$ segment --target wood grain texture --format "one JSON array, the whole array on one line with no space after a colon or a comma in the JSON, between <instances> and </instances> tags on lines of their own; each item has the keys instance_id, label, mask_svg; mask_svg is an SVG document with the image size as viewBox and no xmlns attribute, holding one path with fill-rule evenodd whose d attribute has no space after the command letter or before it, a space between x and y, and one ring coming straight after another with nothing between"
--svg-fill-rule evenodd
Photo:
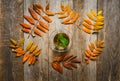
<instances>
[{"instance_id":1,"label":"wood grain texture","mask_svg":"<svg viewBox=\"0 0 120 81\"><path fill-rule=\"evenodd\" d=\"M23 20L23 18L21 17L23 14L23 1L21 0L10 0L4 1L6 0L0 0L0 25L1 23L0 28L0 81L23 81L24 79L23 65L20 58L16 58L14 53L11 53L11 51L9 47L10 44L9 39L11 37L15 38L16 40L24 36L23 35L20 30L19 32L20 26L17 24Z\"/></svg>"},{"instance_id":2,"label":"wood grain texture","mask_svg":"<svg viewBox=\"0 0 120 81\"><path fill-rule=\"evenodd\" d=\"M38 44L38 47L42 49L42 53L39 55L38 60L34 66L29 66L28 63L25 63L24 68L24 75L25 73L24 77L24 81L48 81L48 40L49 36L48 38L48 33L42 33L43 35L43 37L40 37L36 35L37 36L33 39L30 35L30 38L28 38L28 34L24 34L24 36L26 39L25 44L25 48L27 44L30 40L33 40L35 44ZM28 12L28 8L32 8L33 3L40 3L44 8L46 4L46 1L40 0L39 1L37 0L32 1L34 0L24 0L24 14L29 15L31 14ZM24 22L28 23L26 20ZM42 11L41 12L42 14ZM42 21L42 18L41 19Z\"/></svg>"},{"instance_id":3,"label":"wood grain texture","mask_svg":"<svg viewBox=\"0 0 120 81\"><path fill-rule=\"evenodd\" d=\"M98 10L101 9L103 9L104 13L103 14L105 17L105 24L104 28L102 32L100 32L99 39L104 39L105 41L105 47L103 52L99 59L99 61L97 63L97 81L120 81L120 41L119 43L120 37L120 26L119 28L120 22L119 24L120 18L120 13L119 15L120 9L120 0L105 0L107 1L102 0L98 0Z\"/></svg>"},{"instance_id":4,"label":"wood grain texture","mask_svg":"<svg viewBox=\"0 0 120 81\"><path fill-rule=\"evenodd\" d=\"M120 41L119 43L120 37L120 22L119 24L120 18L120 0L23 0L0 0L0 81L120 81ZM46 33L42 33L44 37L40 37L36 36L35 38L30 37L28 40L28 34L24 34L25 40L26 38L24 47L26 47L27 43L31 40L32 40L37 44L38 44L39 48L42 48L42 52L40 56L39 55L38 60L34 66L28 66L28 63L22 64L22 58L16 58L15 56L8 47L10 45L9 38L12 37L18 40L22 37L23 37L23 33L20 31L21 27L18 23L23 22L23 13L27 15L30 15L28 11L28 8L32 8L32 4L35 3L41 3L45 8L46 2L50 2L50 9L54 12L59 11L60 9L60 4L61 2L66 5L66 4L70 4L71 9L75 9L79 14L79 18L75 25L70 25L66 26L60 23L62 20L57 18L59 17L56 15L49 18L52 18L53 22L48 24L50 28L50 31ZM70 71L64 68L64 71L63 75L62 75L56 71L51 67L51 64L53 57L62 54L52 51L50 43L51 38L51 34L55 31L63 31L70 32L70 36L72 36L72 40L73 44L71 48L67 53L77 55L77 58L80 59L82 63L78 65L78 68L73 70L74 71ZM89 35L87 34L81 30L81 21L82 23L84 17L86 17L86 12L90 12L91 9L93 9L96 11L101 9L103 10L103 14L105 17L105 24L104 29L101 30L98 36L95 35L91 36L91 40ZM98 37L98 39L104 39L105 41L105 47L103 52L98 59L97 62L90 61L90 65L86 65L84 59L85 55L84 53L90 41L93 41ZM76 25L80 25L80 29L76 27L78 26ZM24 22L28 23L25 19Z\"/></svg>"}]
</instances>

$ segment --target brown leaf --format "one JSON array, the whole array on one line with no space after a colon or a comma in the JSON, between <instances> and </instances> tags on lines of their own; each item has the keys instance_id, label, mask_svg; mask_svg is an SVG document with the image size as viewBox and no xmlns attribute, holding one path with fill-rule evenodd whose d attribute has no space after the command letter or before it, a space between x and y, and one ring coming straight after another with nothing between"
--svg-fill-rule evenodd
<instances>
[{"instance_id":1,"label":"brown leaf","mask_svg":"<svg viewBox=\"0 0 120 81\"><path fill-rule=\"evenodd\" d=\"M63 61L65 61L74 56L71 54L66 54L63 59Z\"/></svg>"},{"instance_id":2,"label":"brown leaf","mask_svg":"<svg viewBox=\"0 0 120 81\"><path fill-rule=\"evenodd\" d=\"M71 62L76 63L81 63L81 61L77 59L73 59L72 61L71 59Z\"/></svg>"},{"instance_id":3,"label":"brown leaf","mask_svg":"<svg viewBox=\"0 0 120 81\"><path fill-rule=\"evenodd\" d=\"M50 4L48 2L45 9L46 11L50 9L49 8Z\"/></svg>"},{"instance_id":4,"label":"brown leaf","mask_svg":"<svg viewBox=\"0 0 120 81\"><path fill-rule=\"evenodd\" d=\"M12 45L8 46L13 49L19 48L17 47L19 46Z\"/></svg>"},{"instance_id":5,"label":"brown leaf","mask_svg":"<svg viewBox=\"0 0 120 81\"><path fill-rule=\"evenodd\" d=\"M63 65L66 69L73 70L70 62L63 62Z\"/></svg>"},{"instance_id":6,"label":"brown leaf","mask_svg":"<svg viewBox=\"0 0 120 81\"><path fill-rule=\"evenodd\" d=\"M63 56L57 56L53 58L53 62L61 62L63 60Z\"/></svg>"},{"instance_id":7,"label":"brown leaf","mask_svg":"<svg viewBox=\"0 0 120 81\"><path fill-rule=\"evenodd\" d=\"M32 17L36 20L38 20L37 14L30 8L28 8L28 10Z\"/></svg>"},{"instance_id":8,"label":"brown leaf","mask_svg":"<svg viewBox=\"0 0 120 81\"><path fill-rule=\"evenodd\" d=\"M52 65L53 69L54 69L60 73L63 74L63 70L61 65L60 64L55 62L56 63L52 63Z\"/></svg>"},{"instance_id":9,"label":"brown leaf","mask_svg":"<svg viewBox=\"0 0 120 81\"><path fill-rule=\"evenodd\" d=\"M71 62L71 64L70 64L73 68L77 68L77 65L76 64Z\"/></svg>"}]
</instances>

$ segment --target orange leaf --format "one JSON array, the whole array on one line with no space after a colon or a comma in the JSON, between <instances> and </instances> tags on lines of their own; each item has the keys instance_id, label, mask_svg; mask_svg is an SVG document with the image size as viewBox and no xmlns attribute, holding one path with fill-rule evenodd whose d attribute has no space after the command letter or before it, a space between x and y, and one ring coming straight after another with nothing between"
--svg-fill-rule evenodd
<instances>
[{"instance_id":1,"label":"orange leaf","mask_svg":"<svg viewBox=\"0 0 120 81\"><path fill-rule=\"evenodd\" d=\"M92 31L84 27L83 26L82 30L87 33L90 34L92 33Z\"/></svg>"},{"instance_id":2,"label":"orange leaf","mask_svg":"<svg viewBox=\"0 0 120 81\"><path fill-rule=\"evenodd\" d=\"M23 28L22 27L22 31L26 33L29 33L31 31L29 29Z\"/></svg>"},{"instance_id":3,"label":"orange leaf","mask_svg":"<svg viewBox=\"0 0 120 81\"><path fill-rule=\"evenodd\" d=\"M41 17L49 23L53 22L51 21L53 20L49 17L47 16L43 16Z\"/></svg>"},{"instance_id":4,"label":"orange leaf","mask_svg":"<svg viewBox=\"0 0 120 81\"><path fill-rule=\"evenodd\" d=\"M37 8L35 4L33 4L33 9L37 14L41 15L41 11Z\"/></svg>"},{"instance_id":5,"label":"orange leaf","mask_svg":"<svg viewBox=\"0 0 120 81\"><path fill-rule=\"evenodd\" d=\"M82 22L82 25L91 30L92 28L90 25L85 22Z\"/></svg>"},{"instance_id":6,"label":"orange leaf","mask_svg":"<svg viewBox=\"0 0 120 81\"><path fill-rule=\"evenodd\" d=\"M24 16L24 17L29 23L34 25L35 22L32 17L25 15Z\"/></svg>"},{"instance_id":7,"label":"orange leaf","mask_svg":"<svg viewBox=\"0 0 120 81\"><path fill-rule=\"evenodd\" d=\"M43 7L41 4L34 4L36 7L40 9L44 12L44 8Z\"/></svg>"},{"instance_id":8,"label":"orange leaf","mask_svg":"<svg viewBox=\"0 0 120 81\"><path fill-rule=\"evenodd\" d=\"M73 23L75 23L79 16L79 14L77 12L73 18Z\"/></svg>"},{"instance_id":9,"label":"orange leaf","mask_svg":"<svg viewBox=\"0 0 120 81\"><path fill-rule=\"evenodd\" d=\"M49 28L47 24L40 20L39 23L41 26L48 30L49 30Z\"/></svg>"},{"instance_id":10,"label":"orange leaf","mask_svg":"<svg viewBox=\"0 0 120 81\"><path fill-rule=\"evenodd\" d=\"M37 26L37 28L46 33L47 32L46 29L41 26L40 25L39 23Z\"/></svg>"},{"instance_id":11,"label":"orange leaf","mask_svg":"<svg viewBox=\"0 0 120 81\"><path fill-rule=\"evenodd\" d=\"M21 26L28 29L31 29L31 26L29 24L22 22L24 23L20 23Z\"/></svg>"},{"instance_id":12,"label":"orange leaf","mask_svg":"<svg viewBox=\"0 0 120 81\"><path fill-rule=\"evenodd\" d=\"M31 63L32 65L33 57L33 56L29 56L28 61L29 66Z\"/></svg>"},{"instance_id":13,"label":"orange leaf","mask_svg":"<svg viewBox=\"0 0 120 81\"><path fill-rule=\"evenodd\" d=\"M36 20L38 20L38 18L36 14L32 9L28 8L28 10L33 18Z\"/></svg>"},{"instance_id":14,"label":"orange leaf","mask_svg":"<svg viewBox=\"0 0 120 81\"><path fill-rule=\"evenodd\" d=\"M44 12L46 13L45 14L49 16L54 16L54 13L52 11L48 10Z\"/></svg>"},{"instance_id":15,"label":"orange leaf","mask_svg":"<svg viewBox=\"0 0 120 81\"><path fill-rule=\"evenodd\" d=\"M27 61L30 55L29 54L25 54L22 61L23 63Z\"/></svg>"},{"instance_id":16,"label":"orange leaf","mask_svg":"<svg viewBox=\"0 0 120 81\"><path fill-rule=\"evenodd\" d=\"M34 28L34 33L40 36L41 38L42 36L42 35L40 31L38 29Z\"/></svg>"}]
</instances>

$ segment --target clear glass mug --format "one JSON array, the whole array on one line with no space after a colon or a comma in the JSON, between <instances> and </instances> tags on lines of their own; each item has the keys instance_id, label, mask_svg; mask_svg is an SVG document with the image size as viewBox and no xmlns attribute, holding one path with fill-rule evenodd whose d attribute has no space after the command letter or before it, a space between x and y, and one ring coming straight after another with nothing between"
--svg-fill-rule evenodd
<instances>
[{"instance_id":1,"label":"clear glass mug","mask_svg":"<svg viewBox=\"0 0 120 81\"><path fill-rule=\"evenodd\" d=\"M72 45L72 35L68 30L64 29L60 30L61 29L57 30L54 30L50 35L50 39L49 37L50 41L49 44L51 49L56 52L65 52L69 51ZM62 34L67 36L69 41L66 47L64 48L60 47L59 49L56 45L55 42L56 39L54 38L59 34L61 34L62 32Z\"/></svg>"}]
</instances>

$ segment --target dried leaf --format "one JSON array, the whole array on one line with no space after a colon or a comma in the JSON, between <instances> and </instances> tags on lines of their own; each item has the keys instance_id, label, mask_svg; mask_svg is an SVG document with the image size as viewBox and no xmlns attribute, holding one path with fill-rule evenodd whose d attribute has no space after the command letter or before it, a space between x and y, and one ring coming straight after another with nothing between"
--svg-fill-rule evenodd
<instances>
[{"instance_id":1,"label":"dried leaf","mask_svg":"<svg viewBox=\"0 0 120 81\"><path fill-rule=\"evenodd\" d=\"M61 62L63 59L63 57L61 56L57 56L53 58L53 62Z\"/></svg>"},{"instance_id":2,"label":"dried leaf","mask_svg":"<svg viewBox=\"0 0 120 81\"><path fill-rule=\"evenodd\" d=\"M98 15L102 15L103 11L101 10L99 10L98 13Z\"/></svg>"},{"instance_id":3,"label":"dried leaf","mask_svg":"<svg viewBox=\"0 0 120 81\"><path fill-rule=\"evenodd\" d=\"M92 28L93 27L85 22L82 22L82 25L86 27L86 28L91 30Z\"/></svg>"},{"instance_id":4,"label":"dried leaf","mask_svg":"<svg viewBox=\"0 0 120 81\"><path fill-rule=\"evenodd\" d=\"M40 20L39 23L41 26L48 30L49 30L49 28L47 24Z\"/></svg>"},{"instance_id":5,"label":"dried leaf","mask_svg":"<svg viewBox=\"0 0 120 81\"><path fill-rule=\"evenodd\" d=\"M71 22L75 23L77 20L79 16L79 14L77 12L73 18L73 21Z\"/></svg>"},{"instance_id":6,"label":"dried leaf","mask_svg":"<svg viewBox=\"0 0 120 81\"><path fill-rule=\"evenodd\" d=\"M62 74L63 74L63 70L61 65L58 63L52 63L52 65L53 69L57 71Z\"/></svg>"},{"instance_id":7,"label":"dried leaf","mask_svg":"<svg viewBox=\"0 0 120 81\"><path fill-rule=\"evenodd\" d=\"M61 22L64 24L69 25L74 23L70 21L68 22Z\"/></svg>"},{"instance_id":8,"label":"dried leaf","mask_svg":"<svg viewBox=\"0 0 120 81\"><path fill-rule=\"evenodd\" d=\"M33 55L38 56L41 54L41 49Z\"/></svg>"},{"instance_id":9,"label":"dried leaf","mask_svg":"<svg viewBox=\"0 0 120 81\"><path fill-rule=\"evenodd\" d=\"M28 10L32 17L36 20L38 20L37 14L31 9L29 7Z\"/></svg>"},{"instance_id":10,"label":"dried leaf","mask_svg":"<svg viewBox=\"0 0 120 81\"><path fill-rule=\"evenodd\" d=\"M31 56L33 55L29 56L28 60L28 64L31 65L33 60L33 56Z\"/></svg>"},{"instance_id":11,"label":"dried leaf","mask_svg":"<svg viewBox=\"0 0 120 81\"><path fill-rule=\"evenodd\" d=\"M35 56L33 56L32 63L33 64L35 64L36 60Z\"/></svg>"},{"instance_id":12,"label":"dried leaf","mask_svg":"<svg viewBox=\"0 0 120 81\"><path fill-rule=\"evenodd\" d=\"M19 48L17 47L19 46L12 45L8 46L13 49Z\"/></svg>"},{"instance_id":13,"label":"dried leaf","mask_svg":"<svg viewBox=\"0 0 120 81\"><path fill-rule=\"evenodd\" d=\"M23 22L24 23L20 23L21 26L25 28L30 29L32 28L31 25L28 24Z\"/></svg>"},{"instance_id":14,"label":"dried leaf","mask_svg":"<svg viewBox=\"0 0 120 81\"><path fill-rule=\"evenodd\" d=\"M65 61L74 56L71 54L66 54L63 59L63 61Z\"/></svg>"},{"instance_id":15,"label":"dried leaf","mask_svg":"<svg viewBox=\"0 0 120 81\"><path fill-rule=\"evenodd\" d=\"M62 9L60 10L65 11L65 7L61 2L61 6L60 4L61 8Z\"/></svg>"},{"instance_id":16,"label":"dried leaf","mask_svg":"<svg viewBox=\"0 0 120 81\"><path fill-rule=\"evenodd\" d=\"M73 70L70 62L63 62L63 66L67 69L69 70Z\"/></svg>"},{"instance_id":17,"label":"dried leaf","mask_svg":"<svg viewBox=\"0 0 120 81\"><path fill-rule=\"evenodd\" d=\"M49 23L53 22L52 21L52 19L50 17L46 16L42 16L43 19Z\"/></svg>"},{"instance_id":18,"label":"dried leaf","mask_svg":"<svg viewBox=\"0 0 120 81\"><path fill-rule=\"evenodd\" d=\"M16 46L17 45L17 41L15 39L11 38L10 37L10 42L14 45Z\"/></svg>"},{"instance_id":19,"label":"dried leaf","mask_svg":"<svg viewBox=\"0 0 120 81\"><path fill-rule=\"evenodd\" d=\"M22 53L16 53L16 57L19 57L23 55Z\"/></svg>"},{"instance_id":20,"label":"dried leaf","mask_svg":"<svg viewBox=\"0 0 120 81\"><path fill-rule=\"evenodd\" d=\"M96 14L95 10L92 9L91 11L92 15L96 17L97 16L97 12Z\"/></svg>"},{"instance_id":21,"label":"dried leaf","mask_svg":"<svg viewBox=\"0 0 120 81\"><path fill-rule=\"evenodd\" d=\"M92 31L84 27L83 26L82 30L87 33L90 34L92 33Z\"/></svg>"},{"instance_id":22,"label":"dried leaf","mask_svg":"<svg viewBox=\"0 0 120 81\"><path fill-rule=\"evenodd\" d=\"M19 41L19 45L22 46L24 45L25 38L21 38Z\"/></svg>"},{"instance_id":23,"label":"dried leaf","mask_svg":"<svg viewBox=\"0 0 120 81\"><path fill-rule=\"evenodd\" d=\"M55 15L52 11L48 10L44 12L46 13L45 14L49 16L54 16Z\"/></svg>"},{"instance_id":24,"label":"dried leaf","mask_svg":"<svg viewBox=\"0 0 120 81\"><path fill-rule=\"evenodd\" d=\"M93 16L91 15L93 14L87 13L88 18L92 20L95 20L95 17Z\"/></svg>"},{"instance_id":25,"label":"dried leaf","mask_svg":"<svg viewBox=\"0 0 120 81\"><path fill-rule=\"evenodd\" d=\"M31 41L27 44L26 49L27 52L31 47L33 45L33 41Z\"/></svg>"},{"instance_id":26,"label":"dried leaf","mask_svg":"<svg viewBox=\"0 0 120 81\"><path fill-rule=\"evenodd\" d=\"M42 37L42 35L40 31L36 28L34 28L34 33L41 37Z\"/></svg>"},{"instance_id":27,"label":"dried leaf","mask_svg":"<svg viewBox=\"0 0 120 81\"><path fill-rule=\"evenodd\" d=\"M44 12L44 8L43 7L41 4L34 4L36 7L40 9Z\"/></svg>"},{"instance_id":28,"label":"dried leaf","mask_svg":"<svg viewBox=\"0 0 120 81\"><path fill-rule=\"evenodd\" d=\"M92 23L89 19L85 18L84 19L84 20L87 24L92 25Z\"/></svg>"},{"instance_id":29,"label":"dried leaf","mask_svg":"<svg viewBox=\"0 0 120 81\"><path fill-rule=\"evenodd\" d=\"M30 53L33 53L34 49L35 51L36 49L38 46L39 45L34 45L30 48L29 52L30 50Z\"/></svg>"},{"instance_id":30,"label":"dried leaf","mask_svg":"<svg viewBox=\"0 0 120 81\"><path fill-rule=\"evenodd\" d=\"M50 4L48 2L45 9L46 11L50 9L49 8Z\"/></svg>"},{"instance_id":31,"label":"dried leaf","mask_svg":"<svg viewBox=\"0 0 120 81\"><path fill-rule=\"evenodd\" d=\"M56 12L56 14L62 15L66 12L61 11L57 11L59 12Z\"/></svg>"},{"instance_id":32,"label":"dried leaf","mask_svg":"<svg viewBox=\"0 0 120 81\"><path fill-rule=\"evenodd\" d=\"M46 33L48 31L46 29L41 26L40 25L39 23L37 26L38 29Z\"/></svg>"},{"instance_id":33,"label":"dried leaf","mask_svg":"<svg viewBox=\"0 0 120 81\"><path fill-rule=\"evenodd\" d=\"M29 29L23 28L21 30L26 33L29 33L31 31Z\"/></svg>"},{"instance_id":34,"label":"dried leaf","mask_svg":"<svg viewBox=\"0 0 120 81\"><path fill-rule=\"evenodd\" d=\"M22 61L24 63L27 61L30 55L29 54L25 54Z\"/></svg>"},{"instance_id":35,"label":"dried leaf","mask_svg":"<svg viewBox=\"0 0 120 81\"><path fill-rule=\"evenodd\" d=\"M41 11L37 8L35 4L33 4L33 10L39 15L41 15Z\"/></svg>"},{"instance_id":36,"label":"dried leaf","mask_svg":"<svg viewBox=\"0 0 120 81\"><path fill-rule=\"evenodd\" d=\"M34 25L35 23L34 19L32 17L25 15L24 16L24 17L29 23Z\"/></svg>"},{"instance_id":37,"label":"dried leaf","mask_svg":"<svg viewBox=\"0 0 120 81\"><path fill-rule=\"evenodd\" d=\"M62 16L61 14L58 18L60 19L68 17L68 15L64 14Z\"/></svg>"},{"instance_id":38,"label":"dried leaf","mask_svg":"<svg viewBox=\"0 0 120 81\"><path fill-rule=\"evenodd\" d=\"M40 53L41 49L38 49L34 50L32 54L34 55L38 55L36 54Z\"/></svg>"},{"instance_id":39,"label":"dried leaf","mask_svg":"<svg viewBox=\"0 0 120 81\"><path fill-rule=\"evenodd\" d=\"M63 19L63 23L66 22L70 21L74 16L75 12L73 9L70 13L70 14L64 21Z\"/></svg>"}]
</instances>

